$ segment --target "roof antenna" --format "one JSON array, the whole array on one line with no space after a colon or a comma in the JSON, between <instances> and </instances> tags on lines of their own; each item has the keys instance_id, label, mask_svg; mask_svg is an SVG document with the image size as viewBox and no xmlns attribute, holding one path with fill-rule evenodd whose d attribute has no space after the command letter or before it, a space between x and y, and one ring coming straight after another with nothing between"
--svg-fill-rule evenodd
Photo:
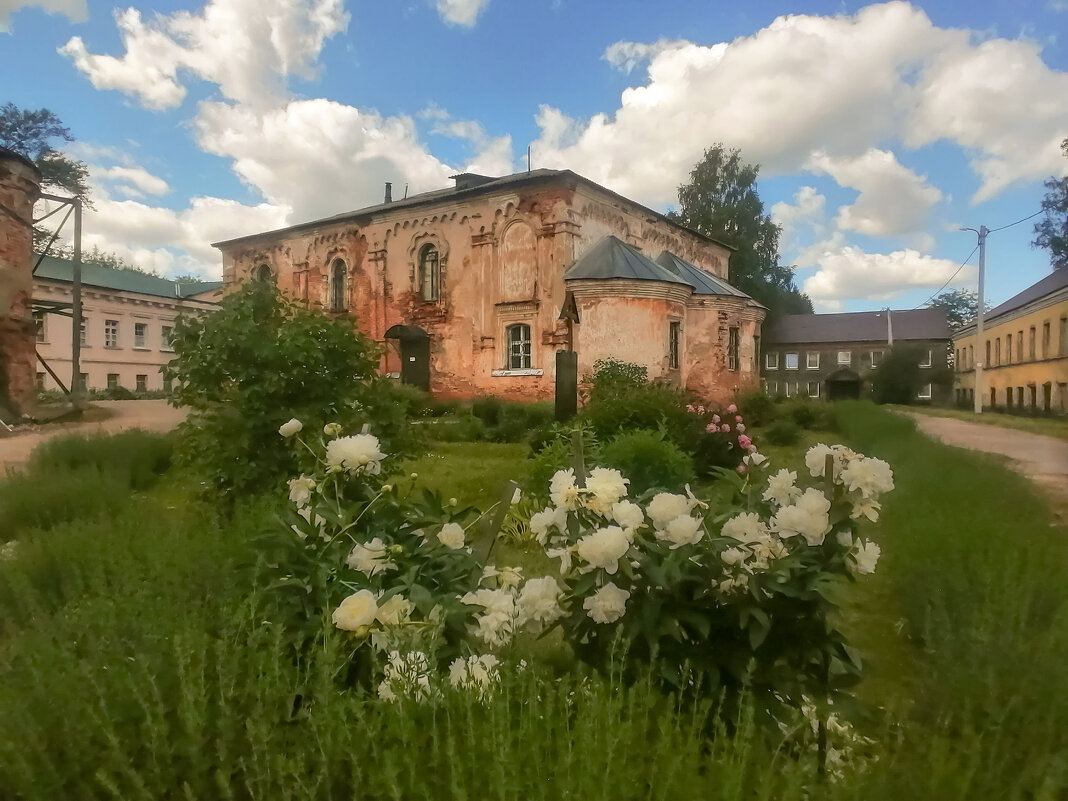
<instances>
[{"instance_id":1,"label":"roof antenna","mask_svg":"<svg viewBox=\"0 0 1068 801\"><path fill-rule=\"evenodd\" d=\"M402 199L406 199L408 194L408 183L406 183L405 186L404 194L404 198Z\"/></svg>"}]
</instances>

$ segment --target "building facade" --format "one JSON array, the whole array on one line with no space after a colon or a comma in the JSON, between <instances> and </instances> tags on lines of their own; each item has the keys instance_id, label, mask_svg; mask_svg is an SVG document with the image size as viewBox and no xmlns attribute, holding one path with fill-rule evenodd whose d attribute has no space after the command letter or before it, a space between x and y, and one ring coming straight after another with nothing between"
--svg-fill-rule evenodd
<instances>
[{"instance_id":1,"label":"building facade","mask_svg":"<svg viewBox=\"0 0 1068 801\"><path fill-rule=\"evenodd\" d=\"M180 283L138 272L85 263L82 267L83 321L80 340L80 361L82 380L87 390L123 387L132 391L150 391L168 389L159 370L173 358L170 336L177 318L184 314L205 314L214 311L221 293L222 282ZM72 291L73 262L46 256L33 277L33 302L37 354L36 379L38 391L69 388L72 374L73 327L69 311ZM48 372L49 367L59 380Z\"/></svg>"},{"instance_id":2,"label":"building facade","mask_svg":"<svg viewBox=\"0 0 1068 801\"><path fill-rule=\"evenodd\" d=\"M454 176L455 187L391 201L376 206L283 229L216 243L223 256L223 279L228 288L249 280L273 280L292 297L350 318L359 329L385 345L382 371L445 397L488 395L529 400L553 397L556 350L577 351L580 375L591 371L596 360L613 357L647 366L651 378L693 389L708 399L722 400L758 383L757 349L764 308L726 283L730 249L569 171L537 170L501 178L465 174Z\"/></svg>"},{"instance_id":3,"label":"building facade","mask_svg":"<svg viewBox=\"0 0 1068 801\"><path fill-rule=\"evenodd\" d=\"M939 368L948 369L950 332L944 311L936 307L906 311L883 311L834 314L785 315L776 320L767 332L762 371L765 390L770 395L799 396L831 400L864 397L871 393L870 375L894 345L907 345L921 352L921 370L931 370L932 378ZM941 402L949 391L932 379L921 384L917 399L922 402Z\"/></svg>"},{"instance_id":4,"label":"building facade","mask_svg":"<svg viewBox=\"0 0 1068 801\"><path fill-rule=\"evenodd\" d=\"M982 406L986 408L1032 412L1065 412L1068 407L1068 269L1053 273L992 310L985 316L983 342L977 342L975 323L959 330L953 341L956 377L956 396L958 403L971 407L974 403L976 364L982 363Z\"/></svg>"}]
</instances>

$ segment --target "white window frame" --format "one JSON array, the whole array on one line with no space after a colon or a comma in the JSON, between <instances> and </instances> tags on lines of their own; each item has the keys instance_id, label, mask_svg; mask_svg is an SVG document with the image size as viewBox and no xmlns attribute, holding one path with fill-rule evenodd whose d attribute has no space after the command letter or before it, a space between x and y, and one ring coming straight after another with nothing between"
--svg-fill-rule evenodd
<instances>
[{"instance_id":1,"label":"white window frame","mask_svg":"<svg viewBox=\"0 0 1068 801\"><path fill-rule=\"evenodd\" d=\"M842 366L852 366L852 351L847 351L839 350L837 353L837 365Z\"/></svg>"},{"instance_id":2,"label":"white window frame","mask_svg":"<svg viewBox=\"0 0 1068 801\"><path fill-rule=\"evenodd\" d=\"M820 367L820 352L810 352L812 351L806 353L806 369L813 369L818 370Z\"/></svg>"},{"instance_id":3,"label":"white window frame","mask_svg":"<svg viewBox=\"0 0 1068 801\"><path fill-rule=\"evenodd\" d=\"M779 356L778 352L767 352L765 355L765 370L775 370L779 369Z\"/></svg>"},{"instance_id":4,"label":"white window frame","mask_svg":"<svg viewBox=\"0 0 1068 801\"><path fill-rule=\"evenodd\" d=\"M869 358L871 367L875 368L879 366L879 361L882 357L884 351L878 351L874 350L869 352Z\"/></svg>"},{"instance_id":5,"label":"white window frame","mask_svg":"<svg viewBox=\"0 0 1068 801\"><path fill-rule=\"evenodd\" d=\"M739 369L740 355L740 327L733 326L728 328L728 371L736 371Z\"/></svg>"},{"instance_id":6,"label":"white window frame","mask_svg":"<svg viewBox=\"0 0 1068 801\"><path fill-rule=\"evenodd\" d=\"M787 398L791 397L790 386L790 381L786 381L784 384L784 394Z\"/></svg>"},{"instance_id":7,"label":"white window frame","mask_svg":"<svg viewBox=\"0 0 1068 801\"><path fill-rule=\"evenodd\" d=\"M105 319L105 349L119 349L119 321Z\"/></svg>"},{"instance_id":8,"label":"white window frame","mask_svg":"<svg viewBox=\"0 0 1068 801\"><path fill-rule=\"evenodd\" d=\"M33 314L36 329L35 334L35 341L38 343L48 343L48 333L47 314L43 312L37 312Z\"/></svg>"},{"instance_id":9,"label":"white window frame","mask_svg":"<svg viewBox=\"0 0 1068 801\"><path fill-rule=\"evenodd\" d=\"M820 381L808 381L808 396L811 398L820 398ZM815 387L815 391L813 394L813 387Z\"/></svg>"},{"instance_id":10,"label":"white window frame","mask_svg":"<svg viewBox=\"0 0 1068 801\"><path fill-rule=\"evenodd\" d=\"M926 383L920 390L916 398L928 400L932 398L932 392L933 388L931 383Z\"/></svg>"},{"instance_id":11,"label":"white window frame","mask_svg":"<svg viewBox=\"0 0 1068 801\"><path fill-rule=\"evenodd\" d=\"M147 382L148 374L137 374L135 377L135 391L146 392L148 391Z\"/></svg>"},{"instance_id":12,"label":"white window frame","mask_svg":"<svg viewBox=\"0 0 1068 801\"><path fill-rule=\"evenodd\" d=\"M134 324L134 348L147 349L146 343L147 339L148 324L139 322Z\"/></svg>"},{"instance_id":13,"label":"white window frame","mask_svg":"<svg viewBox=\"0 0 1068 801\"><path fill-rule=\"evenodd\" d=\"M506 356L506 369L510 371L529 370L533 369L532 329L530 323L514 323L506 327L505 334L507 351ZM513 340L512 331L518 331L520 338ZM518 355L519 365L513 362ZM522 337L525 329L525 338Z\"/></svg>"},{"instance_id":14,"label":"white window frame","mask_svg":"<svg viewBox=\"0 0 1068 801\"><path fill-rule=\"evenodd\" d=\"M173 347L171 343L173 335L173 325L161 325L161 342L160 351L173 352Z\"/></svg>"},{"instance_id":15,"label":"white window frame","mask_svg":"<svg viewBox=\"0 0 1068 801\"><path fill-rule=\"evenodd\" d=\"M799 354L796 352L786 352L785 357L784 366L786 370L797 370L799 366ZM790 365L791 357L793 357L793 366Z\"/></svg>"},{"instance_id":16,"label":"white window frame","mask_svg":"<svg viewBox=\"0 0 1068 801\"><path fill-rule=\"evenodd\" d=\"M926 361L921 361L918 367L925 368L932 368L932 350L928 349L926 352ZM1000 340L997 344L1000 345Z\"/></svg>"}]
</instances>

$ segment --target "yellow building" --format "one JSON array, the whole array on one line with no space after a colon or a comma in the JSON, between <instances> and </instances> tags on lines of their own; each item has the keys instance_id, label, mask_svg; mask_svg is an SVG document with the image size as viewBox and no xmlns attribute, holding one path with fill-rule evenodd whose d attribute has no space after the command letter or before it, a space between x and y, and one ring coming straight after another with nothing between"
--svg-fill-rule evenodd
<instances>
[{"instance_id":1,"label":"yellow building","mask_svg":"<svg viewBox=\"0 0 1068 801\"><path fill-rule=\"evenodd\" d=\"M1066 412L1068 406L1068 270L1058 270L989 312L985 318L983 343L977 343L975 322L960 330L954 337L957 403L971 407L974 401L976 363L983 365L982 404L984 408L1034 412Z\"/></svg>"}]
</instances>

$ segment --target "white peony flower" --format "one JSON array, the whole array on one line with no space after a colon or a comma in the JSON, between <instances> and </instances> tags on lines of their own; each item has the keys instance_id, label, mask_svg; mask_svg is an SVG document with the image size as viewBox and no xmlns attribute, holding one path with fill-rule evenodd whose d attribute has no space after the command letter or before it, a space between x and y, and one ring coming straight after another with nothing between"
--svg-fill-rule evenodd
<instances>
[{"instance_id":1,"label":"white peony flower","mask_svg":"<svg viewBox=\"0 0 1068 801\"><path fill-rule=\"evenodd\" d=\"M855 501L852 511L850 515L851 519L857 519L862 516L873 522L878 521L881 508L881 504L877 501L873 500L862 500Z\"/></svg>"},{"instance_id":2,"label":"white peony flower","mask_svg":"<svg viewBox=\"0 0 1068 801\"><path fill-rule=\"evenodd\" d=\"M531 623L548 624L553 622L564 614L558 602L562 592L554 577L543 577L529 580L523 585L518 597L518 625L522 626Z\"/></svg>"},{"instance_id":3,"label":"white peony flower","mask_svg":"<svg viewBox=\"0 0 1068 801\"><path fill-rule=\"evenodd\" d=\"M598 467L592 469L586 483L586 490L588 494L584 501L588 508L601 516L608 517L611 513L613 505L627 494L627 486L629 479L624 478L618 470Z\"/></svg>"},{"instance_id":4,"label":"white peony flower","mask_svg":"<svg viewBox=\"0 0 1068 801\"><path fill-rule=\"evenodd\" d=\"M493 683L499 681L498 660L494 655L483 655L481 656L472 656L465 660L461 657L457 657L450 665L450 683L454 688L477 691L481 697L487 692Z\"/></svg>"},{"instance_id":5,"label":"white peony flower","mask_svg":"<svg viewBox=\"0 0 1068 801\"><path fill-rule=\"evenodd\" d=\"M757 513L741 513L725 522L722 528L722 536L729 537L745 543L752 543L767 540L769 535L768 529Z\"/></svg>"},{"instance_id":6,"label":"white peony flower","mask_svg":"<svg viewBox=\"0 0 1068 801\"><path fill-rule=\"evenodd\" d=\"M656 531L657 539L671 543L670 549L674 550L682 546L695 544L703 537L704 532L701 526L702 521L698 518L694 518L685 513L669 522L665 528Z\"/></svg>"},{"instance_id":7,"label":"white peony flower","mask_svg":"<svg viewBox=\"0 0 1068 801\"><path fill-rule=\"evenodd\" d=\"M522 493L520 488L516 488L510 502L512 506L519 503L521 499Z\"/></svg>"},{"instance_id":8,"label":"white peony flower","mask_svg":"<svg viewBox=\"0 0 1068 801\"><path fill-rule=\"evenodd\" d=\"M310 506L306 506L297 510L297 514L310 524L314 525L318 530L320 538L328 542L330 538L326 531L326 521L322 516L315 514L313 519L313 513ZM298 525L294 525L290 528L302 539L306 539L306 534Z\"/></svg>"},{"instance_id":9,"label":"white peony flower","mask_svg":"<svg viewBox=\"0 0 1068 801\"><path fill-rule=\"evenodd\" d=\"M596 530L579 540L576 546L576 554L588 564L580 568L580 572L586 573L596 569L603 569L610 574L615 574L618 568L618 562L627 552L631 545L630 539L619 526L607 526Z\"/></svg>"},{"instance_id":10,"label":"white peony flower","mask_svg":"<svg viewBox=\"0 0 1068 801\"><path fill-rule=\"evenodd\" d=\"M539 544L545 545L550 528L555 528L561 533L565 531L567 522L567 509L560 508L546 507L543 511L534 513L531 517L529 525Z\"/></svg>"},{"instance_id":11,"label":"white peony flower","mask_svg":"<svg viewBox=\"0 0 1068 801\"><path fill-rule=\"evenodd\" d=\"M376 617L377 621L385 625L397 625L401 623L406 622L410 619L410 614L413 608L411 603L401 595L397 594L392 596L379 606Z\"/></svg>"},{"instance_id":12,"label":"white peony flower","mask_svg":"<svg viewBox=\"0 0 1068 801\"><path fill-rule=\"evenodd\" d=\"M843 484L851 491L859 491L864 500L875 500L880 495L894 489L893 473L889 465L885 461L875 458L861 457L850 460L841 472L840 477Z\"/></svg>"},{"instance_id":13,"label":"white peony flower","mask_svg":"<svg viewBox=\"0 0 1068 801\"><path fill-rule=\"evenodd\" d=\"M606 624L614 622L622 617L626 610L626 602L630 596L630 592L618 588L615 584L610 582L595 593L584 600L583 607L594 622L601 624Z\"/></svg>"},{"instance_id":14,"label":"white peony flower","mask_svg":"<svg viewBox=\"0 0 1068 801\"><path fill-rule=\"evenodd\" d=\"M505 588L517 587L522 581L522 568L516 567L506 567L498 569L495 565L488 564L484 567L480 582L488 580L493 580L497 583L498 587Z\"/></svg>"},{"instance_id":15,"label":"white peony flower","mask_svg":"<svg viewBox=\"0 0 1068 801\"><path fill-rule=\"evenodd\" d=\"M723 551L720 555L722 561L729 565L736 566L742 564L748 556L747 552L740 548L735 547Z\"/></svg>"},{"instance_id":16,"label":"white peony flower","mask_svg":"<svg viewBox=\"0 0 1068 801\"><path fill-rule=\"evenodd\" d=\"M378 612L375 596L370 590L363 589L345 598L332 614L332 620L337 628L348 631L358 631L373 623Z\"/></svg>"},{"instance_id":17,"label":"white peony flower","mask_svg":"<svg viewBox=\"0 0 1068 801\"><path fill-rule=\"evenodd\" d=\"M510 640L513 633L516 616L515 596L511 591L500 589L479 589L474 592L469 592L460 599L463 604L483 606L484 611L476 617L476 629L474 633L491 647L504 645Z\"/></svg>"},{"instance_id":18,"label":"white peony flower","mask_svg":"<svg viewBox=\"0 0 1068 801\"><path fill-rule=\"evenodd\" d=\"M558 470L553 476L550 482L550 499L556 507L571 511L577 509L580 501L581 492L575 481L574 469Z\"/></svg>"},{"instance_id":19,"label":"white peony flower","mask_svg":"<svg viewBox=\"0 0 1068 801\"><path fill-rule=\"evenodd\" d=\"M749 467L756 467L767 461L767 457L755 451L753 451L743 457L742 462Z\"/></svg>"},{"instance_id":20,"label":"white peony flower","mask_svg":"<svg viewBox=\"0 0 1068 801\"><path fill-rule=\"evenodd\" d=\"M279 427L278 432L282 437L287 438L294 436L302 430L303 426L301 422L294 417L287 422L283 424Z\"/></svg>"},{"instance_id":21,"label":"white peony flower","mask_svg":"<svg viewBox=\"0 0 1068 801\"><path fill-rule=\"evenodd\" d=\"M462 526L454 522L449 522L444 525L438 535L438 539L444 546L453 550L457 550L463 547L465 543L465 532Z\"/></svg>"},{"instance_id":22,"label":"white peony flower","mask_svg":"<svg viewBox=\"0 0 1068 801\"><path fill-rule=\"evenodd\" d=\"M370 577L396 567L395 563L388 558L388 547L378 536L366 543L355 545L346 560L346 564L351 568L365 574Z\"/></svg>"},{"instance_id":23,"label":"white peony flower","mask_svg":"<svg viewBox=\"0 0 1068 801\"><path fill-rule=\"evenodd\" d=\"M851 548L853 543L852 540L852 534L848 531L840 531L836 533L835 537L838 544L846 548Z\"/></svg>"},{"instance_id":24,"label":"white peony flower","mask_svg":"<svg viewBox=\"0 0 1068 801\"><path fill-rule=\"evenodd\" d=\"M402 697L422 701L431 695L430 674L430 661L426 654L420 651L412 651L402 655L399 651L394 650L390 654L384 669L384 678L378 688L379 697L392 703Z\"/></svg>"},{"instance_id":25,"label":"white peony flower","mask_svg":"<svg viewBox=\"0 0 1068 801\"><path fill-rule=\"evenodd\" d=\"M621 500L612 505L611 516L624 530L632 530L637 528L644 524L645 518L644 513L639 505L631 501Z\"/></svg>"},{"instance_id":26,"label":"white peony flower","mask_svg":"<svg viewBox=\"0 0 1068 801\"><path fill-rule=\"evenodd\" d=\"M873 542L867 541L856 548L852 555L856 565L856 572L860 574L873 574L881 552L880 546Z\"/></svg>"},{"instance_id":27,"label":"white peony flower","mask_svg":"<svg viewBox=\"0 0 1068 801\"><path fill-rule=\"evenodd\" d=\"M791 505L782 507L772 519L772 528L783 537L802 535L810 546L821 545L825 536L830 530L829 516L830 502L819 490L810 487Z\"/></svg>"},{"instance_id":28,"label":"white peony flower","mask_svg":"<svg viewBox=\"0 0 1068 801\"><path fill-rule=\"evenodd\" d=\"M334 422L325 424L323 431L326 436L333 438L335 438L340 435L343 429L339 423Z\"/></svg>"},{"instance_id":29,"label":"white peony flower","mask_svg":"<svg viewBox=\"0 0 1068 801\"><path fill-rule=\"evenodd\" d=\"M302 474L299 478L292 479L288 481L289 493L289 499L299 508L306 506L311 501L311 494L316 488L316 484L313 478L307 476Z\"/></svg>"},{"instance_id":30,"label":"white peony flower","mask_svg":"<svg viewBox=\"0 0 1068 801\"><path fill-rule=\"evenodd\" d=\"M689 514L693 505L687 496L663 492L655 495L648 505L646 510L648 515L657 529L662 528L680 516Z\"/></svg>"},{"instance_id":31,"label":"white peony flower","mask_svg":"<svg viewBox=\"0 0 1068 801\"><path fill-rule=\"evenodd\" d=\"M546 555L551 559L560 558L560 576L566 576L571 571L572 559L572 549L565 547L563 548L551 548L546 551Z\"/></svg>"},{"instance_id":32,"label":"white peony flower","mask_svg":"<svg viewBox=\"0 0 1068 801\"><path fill-rule=\"evenodd\" d=\"M806 465L813 477L825 477L826 456L830 454L833 458L833 474L836 481L840 476L841 472L846 463L857 456L855 452L842 445L828 446L822 443L814 446L807 451L805 459Z\"/></svg>"},{"instance_id":33,"label":"white peony flower","mask_svg":"<svg viewBox=\"0 0 1068 801\"><path fill-rule=\"evenodd\" d=\"M357 435L335 439L327 444L325 459L330 469L334 471L344 471L350 474L362 472L376 475L381 472L381 460L387 457L380 450L379 438L369 434L359 434Z\"/></svg>"},{"instance_id":34,"label":"white peony flower","mask_svg":"<svg viewBox=\"0 0 1068 801\"><path fill-rule=\"evenodd\" d=\"M800 489L796 487L797 472L781 469L768 479L767 488L763 494L762 498L779 506L787 505L791 503L802 494Z\"/></svg>"}]
</instances>

